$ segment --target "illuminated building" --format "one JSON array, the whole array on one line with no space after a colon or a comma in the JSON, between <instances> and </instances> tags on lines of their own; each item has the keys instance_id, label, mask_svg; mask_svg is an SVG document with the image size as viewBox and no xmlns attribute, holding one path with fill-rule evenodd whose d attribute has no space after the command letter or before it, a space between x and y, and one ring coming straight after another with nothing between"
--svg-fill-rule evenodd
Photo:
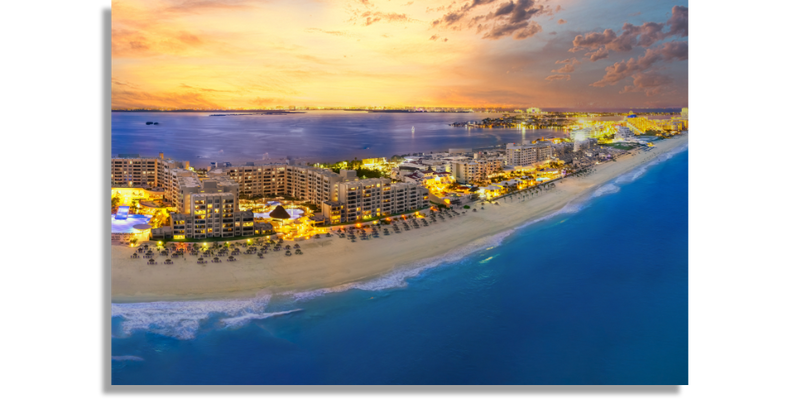
<instances>
[{"instance_id":1,"label":"illuminated building","mask_svg":"<svg viewBox=\"0 0 800 405\"><path fill-rule=\"evenodd\" d=\"M508 143L506 146L506 156L507 164L513 166L525 166L546 161L552 158L553 151L552 144L547 142L532 144L531 141L523 141L519 143Z\"/></svg>"},{"instance_id":2,"label":"illuminated building","mask_svg":"<svg viewBox=\"0 0 800 405\"><path fill-rule=\"evenodd\" d=\"M289 195L298 199L311 202L318 205L323 202L331 199L334 185L346 178L346 174L341 175L329 170L305 166L296 166L285 164L268 164L257 166L239 166L213 169L208 173L210 178L224 177L238 184L240 193L245 197Z\"/></svg>"},{"instance_id":3,"label":"illuminated building","mask_svg":"<svg viewBox=\"0 0 800 405\"><path fill-rule=\"evenodd\" d=\"M369 166L382 165L387 163L386 158L370 158L366 159L362 159L362 166Z\"/></svg>"},{"instance_id":4,"label":"illuminated building","mask_svg":"<svg viewBox=\"0 0 800 405\"><path fill-rule=\"evenodd\" d=\"M619 125L617 129L614 140L618 142L622 141L629 142L637 142L634 133L626 126Z\"/></svg>"},{"instance_id":5,"label":"illuminated building","mask_svg":"<svg viewBox=\"0 0 800 405\"><path fill-rule=\"evenodd\" d=\"M188 168L188 162L182 162L173 160L169 158L165 158L161 152L158 157L140 157L139 154L120 154L116 157L111 157L111 176L112 186L143 187L151 188L154 187L164 187L166 174L170 169L182 167Z\"/></svg>"},{"instance_id":6,"label":"illuminated building","mask_svg":"<svg viewBox=\"0 0 800 405\"><path fill-rule=\"evenodd\" d=\"M659 132L664 131L680 131L688 129L688 119L674 117L670 119L656 120L650 119L646 117L630 117L626 119L628 127L632 129L635 134L642 134L648 131L655 131ZM685 112L688 117L688 108Z\"/></svg>"},{"instance_id":7,"label":"illuminated building","mask_svg":"<svg viewBox=\"0 0 800 405\"><path fill-rule=\"evenodd\" d=\"M172 225L151 230L153 237L171 237L175 239L200 239L212 237L222 237L249 236L254 234L253 213L249 211L240 211L238 201L238 185L225 179L210 179L200 180L193 176L179 178L179 189L176 199L177 212L170 214Z\"/></svg>"},{"instance_id":8,"label":"illuminated building","mask_svg":"<svg viewBox=\"0 0 800 405\"><path fill-rule=\"evenodd\" d=\"M501 159L484 159L482 160L458 161L454 161L451 166L452 173L458 183L469 184L476 182L488 181L489 175L502 170L505 162Z\"/></svg>"},{"instance_id":9,"label":"illuminated building","mask_svg":"<svg viewBox=\"0 0 800 405\"><path fill-rule=\"evenodd\" d=\"M390 179L382 178L374 178L341 183L337 184L334 193L334 201L342 205L337 205L330 202L323 203L323 214L328 213L326 219L332 223L335 212L340 213L340 222L352 222L381 216L392 215L428 207L428 191L423 187L413 183L390 183Z\"/></svg>"},{"instance_id":10,"label":"illuminated building","mask_svg":"<svg viewBox=\"0 0 800 405\"><path fill-rule=\"evenodd\" d=\"M688 120L688 107L684 107L686 108L682 108L681 114L681 118L685 120Z\"/></svg>"},{"instance_id":11,"label":"illuminated building","mask_svg":"<svg viewBox=\"0 0 800 405\"><path fill-rule=\"evenodd\" d=\"M575 152L579 151L582 146L584 145L590 134L590 129L586 128L575 130L571 132L570 136L573 140L574 146L574 150Z\"/></svg>"}]
</instances>

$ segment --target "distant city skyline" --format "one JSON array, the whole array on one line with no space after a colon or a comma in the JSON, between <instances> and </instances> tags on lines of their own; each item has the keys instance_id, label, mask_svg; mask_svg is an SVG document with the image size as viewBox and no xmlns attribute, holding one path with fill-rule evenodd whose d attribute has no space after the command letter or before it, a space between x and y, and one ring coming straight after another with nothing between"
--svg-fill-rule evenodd
<instances>
[{"instance_id":1,"label":"distant city skyline","mask_svg":"<svg viewBox=\"0 0 800 405\"><path fill-rule=\"evenodd\" d=\"M482 108L539 107L543 109L572 108L590 110L637 108L679 108L688 105L688 10L687 1L503 1L487 0L453 1L353 0L344 2L231 0L177 1L114 0L112 8L112 109L252 109L294 105L300 107L382 106L425 106Z\"/></svg>"}]
</instances>

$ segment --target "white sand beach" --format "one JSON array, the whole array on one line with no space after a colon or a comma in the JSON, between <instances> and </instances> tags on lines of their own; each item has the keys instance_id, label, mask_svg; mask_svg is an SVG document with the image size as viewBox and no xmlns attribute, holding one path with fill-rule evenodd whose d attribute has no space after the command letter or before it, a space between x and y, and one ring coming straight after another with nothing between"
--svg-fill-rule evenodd
<instances>
[{"instance_id":1,"label":"white sand beach","mask_svg":"<svg viewBox=\"0 0 800 405\"><path fill-rule=\"evenodd\" d=\"M688 143L688 134L655 143L655 148L648 151L635 151L612 162L597 165L594 173L586 177L571 177L557 182L555 189L534 197L499 200L499 205L485 204L483 211L479 202L473 205L477 212L472 212L416 229L386 236L381 232L379 238L353 243L348 239L333 237L298 242L303 250L303 255L284 256L283 252L270 252L261 260L255 255L240 255L235 262L196 264L196 256L176 259L173 265L161 264L165 258L157 257L159 265L147 265L146 260L130 258L134 248L116 245L111 247L112 297L113 302L127 302L247 297L262 293L298 292L337 286L372 279L399 269L407 268L430 258L442 256L482 238L489 237L559 210L572 201L591 192L601 185L663 154Z\"/></svg>"}]
</instances>

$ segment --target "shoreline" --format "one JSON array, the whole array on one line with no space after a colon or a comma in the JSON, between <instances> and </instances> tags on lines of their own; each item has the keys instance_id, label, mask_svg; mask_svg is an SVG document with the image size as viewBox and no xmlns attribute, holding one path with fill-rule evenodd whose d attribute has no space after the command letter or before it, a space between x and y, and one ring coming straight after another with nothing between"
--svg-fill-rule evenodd
<instances>
[{"instance_id":1,"label":"shoreline","mask_svg":"<svg viewBox=\"0 0 800 405\"><path fill-rule=\"evenodd\" d=\"M558 212L571 202L588 195L602 185L647 163L663 154L688 143L688 134L657 142L651 151L639 150L610 162L595 166L596 172L587 177L571 177L556 181L556 188L537 197L499 199L499 204L472 205L477 211L416 229L378 238L354 243L337 237L299 242L305 255L286 257L278 252L269 252L262 260L253 255L241 255L235 263L197 265L195 256L175 260L175 264L150 266L142 259L129 259L133 249L125 246L111 246L111 275L112 303L252 298L261 294L310 293L324 289L334 290L380 278L401 270L426 269L447 259L435 260L482 241Z\"/></svg>"}]
</instances>

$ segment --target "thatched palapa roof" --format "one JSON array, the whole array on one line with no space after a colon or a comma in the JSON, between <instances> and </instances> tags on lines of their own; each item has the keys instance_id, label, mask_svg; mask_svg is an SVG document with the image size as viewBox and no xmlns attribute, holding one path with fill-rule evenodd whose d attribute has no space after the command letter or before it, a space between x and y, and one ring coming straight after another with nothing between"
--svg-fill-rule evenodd
<instances>
[{"instance_id":1,"label":"thatched palapa roof","mask_svg":"<svg viewBox=\"0 0 800 405\"><path fill-rule=\"evenodd\" d=\"M290 219L291 215L281 206L283 205L278 205L274 210L270 212L269 216L272 218L279 219Z\"/></svg>"}]
</instances>

